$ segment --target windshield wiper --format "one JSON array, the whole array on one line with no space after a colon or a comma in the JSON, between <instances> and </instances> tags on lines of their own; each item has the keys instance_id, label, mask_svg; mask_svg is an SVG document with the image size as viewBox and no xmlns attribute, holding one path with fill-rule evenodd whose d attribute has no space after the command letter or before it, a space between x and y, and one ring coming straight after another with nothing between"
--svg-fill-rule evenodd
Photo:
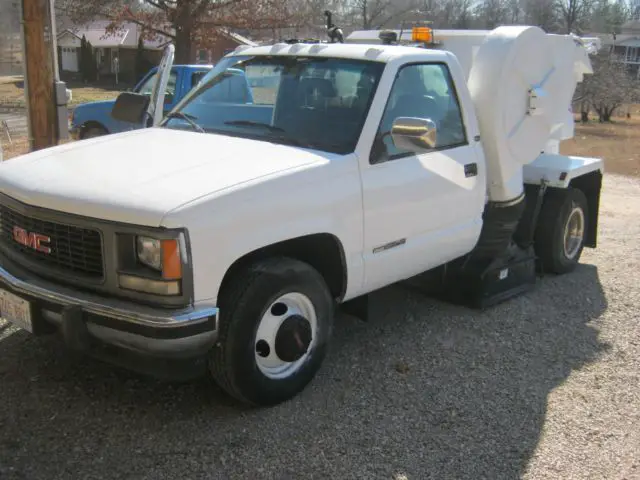
<instances>
[{"instance_id":1,"label":"windshield wiper","mask_svg":"<svg viewBox=\"0 0 640 480\"><path fill-rule=\"evenodd\" d=\"M286 131L283 128L266 123L247 120L233 120L224 122L224 124L229 125L260 127L264 128L272 132L285 133L285 135L277 135L269 136L267 139L276 140L289 145L304 147L310 147L310 145L306 143L286 135Z\"/></svg>"},{"instance_id":2,"label":"windshield wiper","mask_svg":"<svg viewBox=\"0 0 640 480\"><path fill-rule=\"evenodd\" d=\"M257 122L246 120L235 120L231 121L227 121L223 123L227 125L247 126L251 126L262 127L274 132L286 132L283 128L271 125L267 123Z\"/></svg>"},{"instance_id":3,"label":"windshield wiper","mask_svg":"<svg viewBox=\"0 0 640 480\"><path fill-rule=\"evenodd\" d=\"M181 112L170 112L166 117L170 119L173 118L178 118L182 119L186 121L196 130L201 133L206 133L204 129L194 121L198 118L192 115Z\"/></svg>"}]
</instances>

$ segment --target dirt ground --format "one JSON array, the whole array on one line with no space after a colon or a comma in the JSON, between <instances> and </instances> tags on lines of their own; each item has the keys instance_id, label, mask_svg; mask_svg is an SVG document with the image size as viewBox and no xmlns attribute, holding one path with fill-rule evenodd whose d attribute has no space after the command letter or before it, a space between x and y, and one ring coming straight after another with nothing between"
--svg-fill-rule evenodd
<instances>
[{"instance_id":1,"label":"dirt ground","mask_svg":"<svg viewBox=\"0 0 640 480\"><path fill-rule=\"evenodd\" d=\"M605 159L605 171L623 175L640 176L640 106L635 105L629 108L631 119L624 116L614 118L612 123L599 123L595 118L586 124L576 124L575 138L563 142L560 153L580 156L599 157Z\"/></svg>"},{"instance_id":2,"label":"dirt ground","mask_svg":"<svg viewBox=\"0 0 640 480\"><path fill-rule=\"evenodd\" d=\"M25 137L16 138L12 139L12 143L9 143L4 135L0 130L0 141L2 148L3 155L5 160L21 155L29 151L29 146L27 138Z\"/></svg>"},{"instance_id":3,"label":"dirt ground","mask_svg":"<svg viewBox=\"0 0 640 480\"><path fill-rule=\"evenodd\" d=\"M576 272L563 276L544 276L533 291L482 312L440 302L395 285L373 294L369 323L346 316L337 318L330 352L320 373L299 397L270 409L244 409L230 400L208 379L182 384L165 384L69 352L56 337L34 337L0 321L0 480L106 479L160 480L164 479L313 480L339 479L388 480L640 480L640 333L638 323L640 256L640 180L608 173L603 191L598 249L587 249Z\"/></svg>"}]
</instances>

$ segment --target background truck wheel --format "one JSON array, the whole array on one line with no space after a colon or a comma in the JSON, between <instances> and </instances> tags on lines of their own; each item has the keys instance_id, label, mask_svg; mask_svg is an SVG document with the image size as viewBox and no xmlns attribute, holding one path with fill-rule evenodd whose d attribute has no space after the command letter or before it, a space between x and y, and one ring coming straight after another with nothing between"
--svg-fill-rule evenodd
<instances>
[{"instance_id":1,"label":"background truck wheel","mask_svg":"<svg viewBox=\"0 0 640 480\"><path fill-rule=\"evenodd\" d=\"M79 139L85 139L97 137L102 136L107 134L107 131L103 128L99 126L90 126L83 128Z\"/></svg>"},{"instance_id":2,"label":"background truck wheel","mask_svg":"<svg viewBox=\"0 0 640 480\"><path fill-rule=\"evenodd\" d=\"M265 406L277 404L290 399L303 390L316 374L325 356L333 325L334 313L334 303L329 290L322 276L309 265L294 259L280 257L260 261L237 273L221 293L220 308L219 341L212 351L209 361L209 369L215 381L231 396L244 403L255 406Z\"/></svg>"},{"instance_id":3,"label":"background truck wheel","mask_svg":"<svg viewBox=\"0 0 640 480\"><path fill-rule=\"evenodd\" d=\"M572 271L578 263L583 250L588 218L588 205L586 197L581 190L574 188L548 190L541 210L535 237L535 250L541 262L544 271L560 274Z\"/></svg>"}]
</instances>

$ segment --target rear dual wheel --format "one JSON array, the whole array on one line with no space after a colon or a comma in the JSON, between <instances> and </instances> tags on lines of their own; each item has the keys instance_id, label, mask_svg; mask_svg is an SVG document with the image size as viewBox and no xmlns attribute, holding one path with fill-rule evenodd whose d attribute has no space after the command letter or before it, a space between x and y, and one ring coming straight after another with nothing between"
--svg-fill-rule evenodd
<instances>
[{"instance_id":1,"label":"rear dual wheel","mask_svg":"<svg viewBox=\"0 0 640 480\"><path fill-rule=\"evenodd\" d=\"M559 274L567 273L575 269L580 259L583 250L588 224L588 202L583 192L575 187L565 189L552 189L547 191L538 221L535 238L535 251L541 262L544 271Z\"/></svg>"},{"instance_id":2,"label":"rear dual wheel","mask_svg":"<svg viewBox=\"0 0 640 480\"><path fill-rule=\"evenodd\" d=\"M308 264L291 258L282 257L259 261L237 274L225 288L220 301L219 339L210 356L209 369L214 380L230 395L243 403L259 406L274 405L290 399L302 391L315 375L324 359L332 330L334 313L334 303L324 278Z\"/></svg>"}]
</instances>

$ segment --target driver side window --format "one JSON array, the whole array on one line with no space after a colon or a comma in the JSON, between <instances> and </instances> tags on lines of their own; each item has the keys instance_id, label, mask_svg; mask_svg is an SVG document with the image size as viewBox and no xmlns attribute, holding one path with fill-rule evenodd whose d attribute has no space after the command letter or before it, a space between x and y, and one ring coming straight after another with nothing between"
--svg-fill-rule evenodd
<instances>
[{"instance_id":1,"label":"driver side window","mask_svg":"<svg viewBox=\"0 0 640 480\"><path fill-rule=\"evenodd\" d=\"M391 128L397 117L414 117L431 120L436 124L437 140L435 150L451 148L467 144L466 133L457 96L447 66L440 63L406 65L400 69L393 84L374 142L369 163L375 164L410 156L418 152L402 150L395 146L391 136Z\"/></svg>"},{"instance_id":2,"label":"driver side window","mask_svg":"<svg viewBox=\"0 0 640 480\"><path fill-rule=\"evenodd\" d=\"M138 93L146 95L151 95L152 90L155 86L158 76L157 71L150 77L141 85ZM175 89L177 81L177 71L174 69L172 69L169 76L165 93L166 96L173 96L175 93Z\"/></svg>"}]
</instances>

